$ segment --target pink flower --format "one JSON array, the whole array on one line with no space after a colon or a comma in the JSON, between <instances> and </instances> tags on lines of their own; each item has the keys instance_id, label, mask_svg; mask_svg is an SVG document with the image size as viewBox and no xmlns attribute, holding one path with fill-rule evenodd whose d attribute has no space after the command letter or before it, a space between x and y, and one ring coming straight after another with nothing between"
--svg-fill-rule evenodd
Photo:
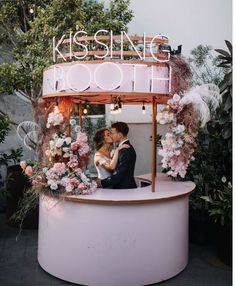
<instances>
[{"instance_id":1,"label":"pink flower","mask_svg":"<svg viewBox=\"0 0 236 286\"><path fill-rule=\"evenodd\" d=\"M83 142L87 142L87 138L86 134L82 132L78 132L76 141L78 142L76 143L80 143L79 144Z\"/></svg>"},{"instance_id":2,"label":"pink flower","mask_svg":"<svg viewBox=\"0 0 236 286\"><path fill-rule=\"evenodd\" d=\"M26 161L22 161L20 162L20 166L24 171L26 167Z\"/></svg>"},{"instance_id":3,"label":"pink flower","mask_svg":"<svg viewBox=\"0 0 236 286\"><path fill-rule=\"evenodd\" d=\"M87 154L89 151L89 145L86 143L82 143L81 145L80 143L79 152L78 150L79 156L83 156Z\"/></svg>"},{"instance_id":4,"label":"pink flower","mask_svg":"<svg viewBox=\"0 0 236 286\"><path fill-rule=\"evenodd\" d=\"M86 188L85 184L81 182L78 186L78 188L83 190L84 189Z\"/></svg>"},{"instance_id":5,"label":"pink flower","mask_svg":"<svg viewBox=\"0 0 236 286\"><path fill-rule=\"evenodd\" d=\"M45 152L45 154L48 158L51 154L50 149L49 151L48 148Z\"/></svg>"},{"instance_id":6,"label":"pink flower","mask_svg":"<svg viewBox=\"0 0 236 286\"><path fill-rule=\"evenodd\" d=\"M27 176L31 176L33 174L33 170L31 166L27 166L25 169L25 173Z\"/></svg>"},{"instance_id":7,"label":"pink flower","mask_svg":"<svg viewBox=\"0 0 236 286\"><path fill-rule=\"evenodd\" d=\"M78 161L74 159L70 159L70 160L67 164L68 167L73 168L74 168L78 166Z\"/></svg>"},{"instance_id":8,"label":"pink flower","mask_svg":"<svg viewBox=\"0 0 236 286\"><path fill-rule=\"evenodd\" d=\"M71 144L71 148L74 152L75 151L77 150L79 146L78 143L74 142L72 143Z\"/></svg>"},{"instance_id":9,"label":"pink flower","mask_svg":"<svg viewBox=\"0 0 236 286\"><path fill-rule=\"evenodd\" d=\"M81 168L77 168L74 170L76 174L77 175L79 176L80 174L81 176L82 170Z\"/></svg>"}]
</instances>

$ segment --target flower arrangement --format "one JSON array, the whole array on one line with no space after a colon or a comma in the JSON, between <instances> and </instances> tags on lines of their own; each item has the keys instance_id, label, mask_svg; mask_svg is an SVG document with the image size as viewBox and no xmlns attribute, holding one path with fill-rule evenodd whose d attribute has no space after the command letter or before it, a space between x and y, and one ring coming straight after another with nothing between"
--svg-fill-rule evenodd
<instances>
[{"instance_id":1,"label":"flower arrangement","mask_svg":"<svg viewBox=\"0 0 236 286\"><path fill-rule=\"evenodd\" d=\"M218 87L212 84L208 84L200 86L194 88L182 95L174 94L173 99L168 100L166 110L171 114L171 118L173 118L172 124L169 131L161 141L162 147L158 152L162 157L162 167L167 170L167 174L173 177L179 176L183 178L185 177L190 161L195 159L194 158L193 154L197 145L196 139L197 137L199 128L204 126L210 119L210 115L214 113L221 101L221 98ZM159 121L159 123L169 123L169 117L165 120ZM161 118L160 114L158 118Z\"/></svg>"},{"instance_id":2,"label":"flower arrangement","mask_svg":"<svg viewBox=\"0 0 236 286\"><path fill-rule=\"evenodd\" d=\"M45 151L45 155L46 159L43 164L33 164L30 162L22 161L20 164L25 174L30 177L32 184L32 189L38 192L45 191L50 191L58 193L89 194L96 191L97 186L95 181L91 181L85 174L84 169L88 162L89 158L89 147L86 134L82 132L74 119L70 119L70 128L76 136L72 137L67 135L68 132L61 130L61 124L63 121L63 116L60 112L57 106L56 106L53 112L49 113L47 124L47 128L53 128L60 127L52 134ZM68 127L64 128L68 130Z\"/></svg>"}]
</instances>

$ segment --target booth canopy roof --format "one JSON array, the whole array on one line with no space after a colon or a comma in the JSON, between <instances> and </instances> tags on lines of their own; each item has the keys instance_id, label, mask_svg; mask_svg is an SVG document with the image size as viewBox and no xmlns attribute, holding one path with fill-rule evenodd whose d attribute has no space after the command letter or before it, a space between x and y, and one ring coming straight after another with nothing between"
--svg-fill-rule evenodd
<instances>
[{"instance_id":1,"label":"booth canopy roof","mask_svg":"<svg viewBox=\"0 0 236 286\"><path fill-rule=\"evenodd\" d=\"M78 92L65 93L61 92L59 93L51 94L42 98L47 99L54 99L58 97L68 97L72 98L75 103L101 104L110 104L116 100L120 100L124 104L132 104L136 105L140 104L152 104L154 100L158 104L166 104L171 95L167 94L150 93L130 92L82 92L76 93Z\"/></svg>"}]
</instances>

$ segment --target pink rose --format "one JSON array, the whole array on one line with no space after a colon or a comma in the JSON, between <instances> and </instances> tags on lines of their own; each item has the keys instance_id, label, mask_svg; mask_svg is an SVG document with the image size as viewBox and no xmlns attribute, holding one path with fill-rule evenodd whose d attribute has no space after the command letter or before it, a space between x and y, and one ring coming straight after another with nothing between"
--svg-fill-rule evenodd
<instances>
[{"instance_id":1,"label":"pink rose","mask_svg":"<svg viewBox=\"0 0 236 286\"><path fill-rule=\"evenodd\" d=\"M79 143L74 142L72 143L71 144L71 148L74 152L75 151L77 150L79 145L77 144Z\"/></svg>"},{"instance_id":2,"label":"pink rose","mask_svg":"<svg viewBox=\"0 0 236 286\"><path fill-rule=\"evenodd\" d=\"M48 158L51 154L51 151L47 149L45 152L45 154Z\"/></svg>"},{"instance_id":3,"label":"pink rose","mask_svg":"<svg viewBox=\"0 0 236 286\"><path fill-rule=\"evenodd\" d=\"M79 189L85 189L86 187L84 183L82 181L78 186Z\"/></svg>"},{"instance_id":4,"label":"pink rose","mask_svg":"<svg viewBox=\"0 0 236 286\"><path fill-rule=\"evenodd\" d=\"M27 176L31 176L33 174L33 170L31 166L27 166L25 169L25 173Z\"/></svg>"},{"instance_id":5,"label":"pink rose","mask_svg":"<svg viewBox=\"0 0 236 286\"><path fill-rule=\"evenodd\" d=\"M21 161L20 164L21 167L24 171L26 167L26 161Z\"/></svg>"}]
</instances>

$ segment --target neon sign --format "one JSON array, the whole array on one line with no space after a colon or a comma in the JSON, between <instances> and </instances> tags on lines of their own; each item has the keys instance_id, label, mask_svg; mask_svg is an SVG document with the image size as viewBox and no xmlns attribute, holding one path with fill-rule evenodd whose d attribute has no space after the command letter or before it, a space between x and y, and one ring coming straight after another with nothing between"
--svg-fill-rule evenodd
<instances>
[{"instance_id":1,"label":"neon sign","mask_svg":"<svg viewBox=\"0 0 236 286\"><path fill-rule=\"evenodd\" d=\"M151 58L155 61L160 62L169 62L170 54L169 50L162 50L162 54L166 55L162 58L158 58L157 55L160 51L161 44L168 43L168 37L159 33L153 37L147 37L144 32L142 37L130 37L125 31L121 31L120 35L113 35L113 31L111 31L100 29L92 36L88 36L86 31L81 30L74 33L71 31L67 39L65 33L57 42L55 37L53 37L53 61L57 62L58 57L64 61L85 60L89 56L95 59L119 59L123 60L125 56L135 57L143 61L147 58ZM129 50L127 52L127 46Z\"/></svg>"}]
</instances>

